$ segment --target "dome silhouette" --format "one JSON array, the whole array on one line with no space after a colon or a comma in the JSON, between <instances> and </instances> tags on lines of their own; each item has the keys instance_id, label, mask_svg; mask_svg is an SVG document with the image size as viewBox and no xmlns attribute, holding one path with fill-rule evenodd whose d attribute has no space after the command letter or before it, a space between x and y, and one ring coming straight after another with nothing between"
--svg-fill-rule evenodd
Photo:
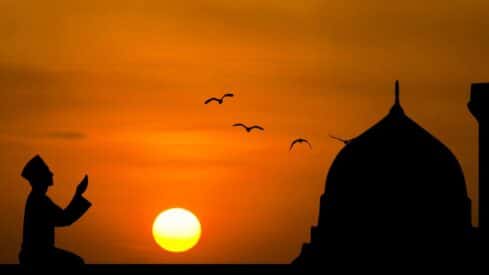
<instances>
[{"instance_id":1,"label":"dome silhouette","mask_svg":"<svg viewBox=\"0 0 489 275\"><path fill-rule=\"evenodd\" d=\"M365 132L348 142L334 160L327 176L325 192L321 197L318 225L311 230L311 242L304 245L301 254L295 261L297 263L322 262L329 257L351 252L370 251L373 247L385 253L401 252L414 248L430 251L458 246L466 240L472 228L471 221L471 202L467 195L466 184L460 164L448 148L437 139L407 116L400 105L398 83L396 83L396 100L387 116Z\"/></svg>"}]
</instances>

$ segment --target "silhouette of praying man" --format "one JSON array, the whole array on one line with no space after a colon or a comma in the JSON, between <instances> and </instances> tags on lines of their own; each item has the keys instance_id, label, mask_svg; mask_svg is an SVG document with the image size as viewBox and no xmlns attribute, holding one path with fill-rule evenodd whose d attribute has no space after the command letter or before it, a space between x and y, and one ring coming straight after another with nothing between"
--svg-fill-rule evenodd
<instances>
[{"instance_id":1,"label":"silhouette of praying man","mask_svg":"<svg viewBox=\"0 0 489 275\"><path fill-rule=\"evenodd\" d=\"M88 176L86 175L76 189L74 196L68 206L64 209L53 203L46 193L49 186L53 185L53 174L39 155L35 155L25 166L21 174L30 184L32 189L27 199L24 216L23 239L21 250L19 256L19 261L21 265L31 267L41 267L54 268L62 266L83 266L84 262L82 258L70 252L55 247L55 233L54 231L56 226L69 226L80 218L88 209L92 204L82 196L88 185Z\"/></svg>"}]
</instances>

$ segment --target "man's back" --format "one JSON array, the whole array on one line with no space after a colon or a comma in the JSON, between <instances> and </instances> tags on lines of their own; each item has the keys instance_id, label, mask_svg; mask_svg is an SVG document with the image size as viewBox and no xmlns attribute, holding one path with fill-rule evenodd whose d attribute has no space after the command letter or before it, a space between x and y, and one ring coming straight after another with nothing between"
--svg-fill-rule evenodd
<instances>
[{"instance_id":1,"label":"man's back","mask_svg":"<svg viewBox=\"0 0 489 275\"><path fill-rule=\"evenodd\" d=\"M55 225L52 218L52 210L54 203L44 194L32 192L28 196L25 208L24 217L23 236L22 249L32 251L41 251L54 247L54 229Z\"/></svg>"}]
</instances>

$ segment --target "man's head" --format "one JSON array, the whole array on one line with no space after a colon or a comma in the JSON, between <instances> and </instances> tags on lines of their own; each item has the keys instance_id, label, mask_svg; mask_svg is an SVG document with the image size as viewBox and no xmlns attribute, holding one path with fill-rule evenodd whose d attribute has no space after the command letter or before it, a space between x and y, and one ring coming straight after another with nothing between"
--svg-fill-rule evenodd
<instances>
[{"instance_id":1,"label":"man's head","mask_svg":"<svg viewBox=\"0 0 489 275\"><path fill-rule=\"evenodd\" d=\"M36 155L27 163L22 171L21 176L27 180L28 180L31 185L33 189L43 191L41 192L46 192L49 186L53 185L53 174L49 168L40 156Z\"/></svg>"}]
</instances>

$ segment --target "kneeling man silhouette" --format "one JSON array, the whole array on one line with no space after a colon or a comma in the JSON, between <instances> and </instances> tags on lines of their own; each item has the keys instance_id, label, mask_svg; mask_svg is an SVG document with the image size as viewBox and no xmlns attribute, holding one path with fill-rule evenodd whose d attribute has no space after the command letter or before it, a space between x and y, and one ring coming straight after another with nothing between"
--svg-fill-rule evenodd
<instances>
[{"instance_id":1,"label":"kneeling man silhouette","mask_svg":"<svg viewBox=\"0 0 489 275\"><path fill-rule=\"evenodd\" d=\"M48 187L53 185L53 174L49 168L39 155L35 155L25 166L21 174L30 184L32 189L27 199L24 215L23 238L21 250L19 256L19 261L21 265L31 268L57 268L67 266L81 267L84 263L82 258L70 252L55 247L55 226L69 226L80 218L88 209L92 204L82 196L88 185L88 176L86 175L78 186L72 200L66 208L62 209L51 200L46 194Z\"/></svg>"}]
</instances>

